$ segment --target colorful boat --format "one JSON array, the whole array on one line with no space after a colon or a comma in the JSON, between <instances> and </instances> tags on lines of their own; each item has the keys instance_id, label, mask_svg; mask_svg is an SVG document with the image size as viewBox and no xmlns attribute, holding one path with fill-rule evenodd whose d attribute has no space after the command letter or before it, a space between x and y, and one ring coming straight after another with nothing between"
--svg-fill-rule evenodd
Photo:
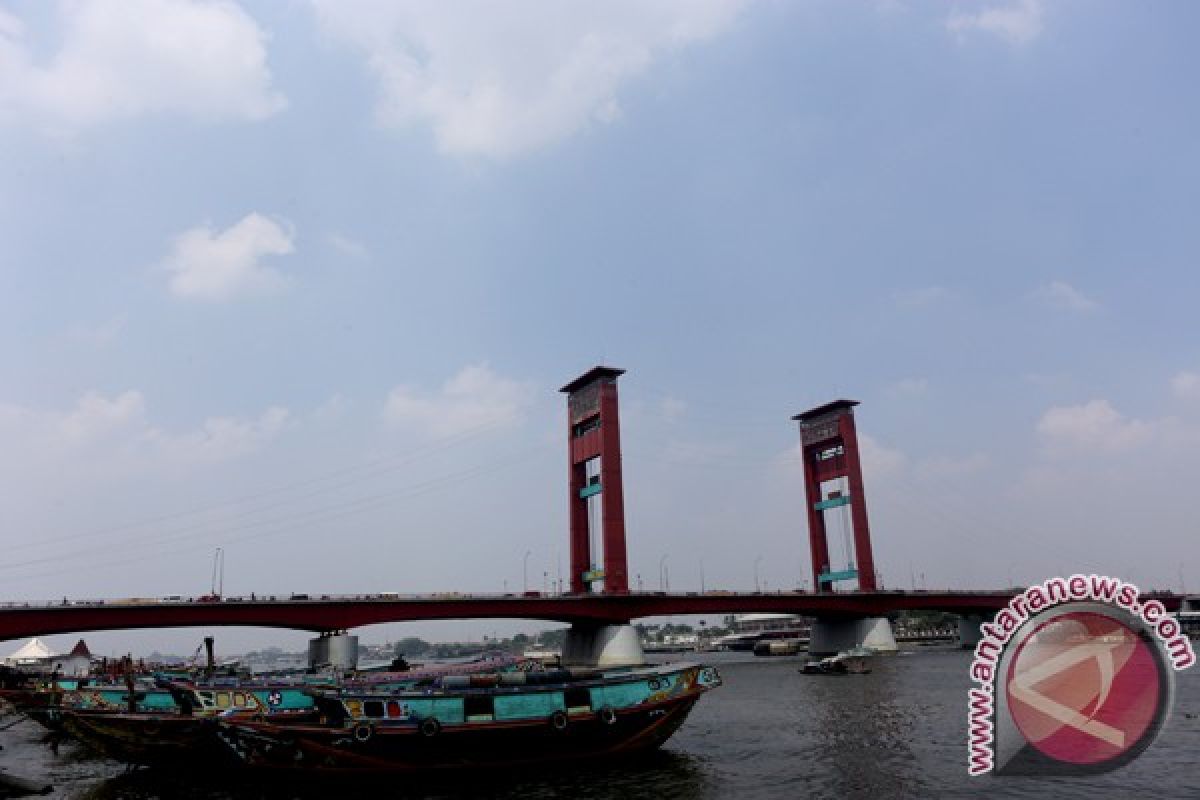
<instances>
[{"instance_id":1,"label":"colorful boat","mask_svg":"<svg viewBox=\"0 0 1200 800\"><path fill-rule=\"evenodd\" d=\"M609 671L553 671L443 677L436 686L418 690L374 691L314 691L322 723L281 725L269 718L253 719L241 715L218 719L218 736L243 764L257 768L334 771L401 771L501 767L632 754L660 747L681 725L701 694L721 684L717 670L694 663Z\"/></svg>"},{"instance_id":2,"label":"colorful boat","mask_svg":"<svg viewBox=\"0 0 1200 800\"><path fill-rule=\"evenodd\" d=\"M124 683L71 684L66 689L61 682L40 696L57 698L44 714L69 734L104 755L130 764L168 766L221 756L231 759L231 753L217 741L215 718L236 716L270 721L278 726L318 722L313 691L391 691L428 687L441 680L470 680L472 675L482 672L504 675L536 666L525 659L502 656L400 672L374 673L339 679L327 674L275 675L265 679L227 676L193 679L174 674L156 673L152 681L147 676L131 677Z\"/></svg>"}]
</instances>

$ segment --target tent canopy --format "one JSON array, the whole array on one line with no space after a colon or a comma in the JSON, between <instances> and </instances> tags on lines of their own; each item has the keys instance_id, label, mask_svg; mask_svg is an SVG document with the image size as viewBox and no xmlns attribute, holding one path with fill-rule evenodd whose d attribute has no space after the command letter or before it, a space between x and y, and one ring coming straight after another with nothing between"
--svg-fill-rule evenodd
<instances>
[{"instance_id":1,"label":"tent canopy","mask_svg":"<svg viewBox=\"0 0 1200 800\"><path fill-rule=\"evenodd\" d=\"M9 660L15 660L40 659L52 657L54 655L46 645L39 638L35 637L9 657Z\"/></svg>"}]
</instances>

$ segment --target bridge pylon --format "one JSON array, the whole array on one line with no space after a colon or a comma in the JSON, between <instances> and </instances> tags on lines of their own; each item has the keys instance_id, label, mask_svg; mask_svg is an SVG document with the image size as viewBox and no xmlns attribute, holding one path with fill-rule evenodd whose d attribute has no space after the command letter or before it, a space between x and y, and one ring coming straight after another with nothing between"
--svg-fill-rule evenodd
<instances>
[{"instance_id":1,"label":"bridge pylon","mask_svg":"<svg viewBox=\"0 0 1200 800\"><path fill-rule=\"evenodd\" d=\"M857 401L840 399L795 415L792 419L799 422L804 472L806 502L814 593L831 592L839 582L857 581L858 591L873 592L877 589L861 463L853 409ZM810 631L809 654L826 655L865 646L878 652L894 652L898 649L888 617L830 617L816 616ZM845 537L846 563L839 568L832 566L826 519L839 509L841 516L841 527Z\"/></svg>"},{"instance_id":2,"label":"bridge pylon","mask_svg":"<svg viewBox=\"0 0 1200 800\"><path fill-rule=\"evenodd\" d=\"M568 422L570 553L570 590L577 594L599 590L606 594L626 594L629 590L625 534L617 379L625 370L598 365L564 386L561 391L567 394Z\"/></svg>"},{"instance_id":3,"label":"bridge pylon","mask_svg":"<svg viewBox=\"0 0 1200 800\"><path fill-rule=\"evenodd\" d=\"M344 671L357 669L359 636L350 634L345 630L324 631L319 637L309 640L308 651L309 669L318 670L328 668Z\"/></svg>"},{"instance_id":4,"label":"bridge pylon","mask_svg":"<svg viewBox=\"0 0 1200 800\"><path fill-rule=\"evenodd\" d=\"M791 417L800 427L814 591L833 590L838 582L856 580L859 590L874 591L877 587L858 443L853 411L858 401L839 399ZM847 541L847 563L837 570L832 567L827 531L827 515L840 507L843 515L842 526L852 531L852 545Z\"/></svg>"}]
</instances>

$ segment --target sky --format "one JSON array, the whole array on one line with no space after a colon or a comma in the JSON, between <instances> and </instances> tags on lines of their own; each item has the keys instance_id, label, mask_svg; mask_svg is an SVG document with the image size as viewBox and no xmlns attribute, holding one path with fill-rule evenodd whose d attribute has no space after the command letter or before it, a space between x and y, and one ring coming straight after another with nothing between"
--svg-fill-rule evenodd
<instances>
[{"instance_id":1,"label":"sky","mask_svg":"<svg viewBox=\"0 0 1200 800\"><path fill-rule=\"evenodd\" d=\"M645 588L698 589L796 588L810 573L795 413L838 397L857 399L876 562L886 587L994 587L1028 583L1067 571L1105 572L1148 587L1200 589L1195 478L1200 472L1200 346L1196 331L1200 114L1195 4L1016 0L971 3L670 0L588 3L250 2L183 0L0 2L0 598L15 602L207 593L216 547L225 553L224 593L485 592L549 586L567 559L565 403L557 388L597 363L620 367L629 570ZM416 633L448 638L527 628L525 622L383 625L358 632L370 642ZM89 634L98 651L160 647L189 652L202 631ZM305 634L235 629L219 633L229 648L303 644Z\"/></svg>"}]
</instances>

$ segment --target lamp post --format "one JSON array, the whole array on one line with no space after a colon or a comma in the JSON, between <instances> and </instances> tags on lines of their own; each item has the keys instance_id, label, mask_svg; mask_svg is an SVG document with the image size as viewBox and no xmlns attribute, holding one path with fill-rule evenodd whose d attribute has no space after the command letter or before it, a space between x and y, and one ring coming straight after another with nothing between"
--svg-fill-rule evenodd
<instances>
[{"instance_id":1,"label":"lamp post","mask_svg":"<svg viewBox=\"0 0 1200 800\"><path fill-rule=\"evenodd\" d=\"M524 555L523 564L523 592L528 592L528 560L531 554L531 550L527 550Z\"/></svg>"},{"instance_id":2,"label":"lamp post","mask_svg":"<svg viewBox=\"0 0 1200 800\"><path fill-rule=\"evenodd\" d=\"M217 547L214 552L213 569L213 573L210 592L210 596L220 598L223 594L224 553L223 547Z\"/></svg>"},{"instance_id":3,"label":"lamp post","mask_svg":"<svg viewBox=\"0 0 1200 800\"><path fill-rule=\"evenodd\" d=\"M761 592L759 576L759 564L763 557L760 555L756 557L754 564L754 576L755 592Z\"/></svg>"}]
</instances>

